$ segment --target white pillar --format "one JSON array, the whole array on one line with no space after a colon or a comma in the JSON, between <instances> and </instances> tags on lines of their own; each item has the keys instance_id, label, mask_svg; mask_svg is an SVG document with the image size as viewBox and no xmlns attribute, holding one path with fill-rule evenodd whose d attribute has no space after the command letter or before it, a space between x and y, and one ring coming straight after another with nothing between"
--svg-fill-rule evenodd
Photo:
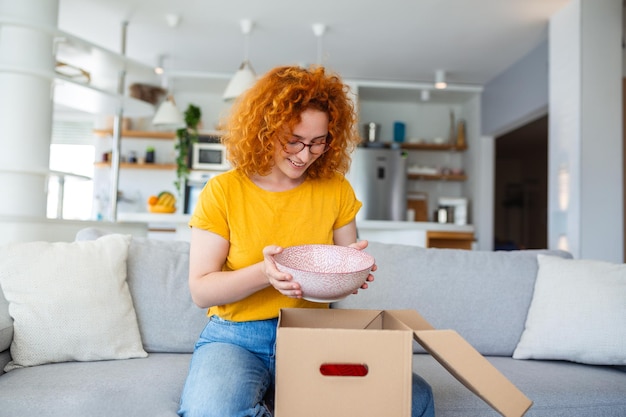
<instances>
[{"instance_id":1,"label":"white pillar","mask_svg":"<svg viewBox=\"0 0 626 417\"><path fill-rule=\"evenodd\" d=\"M0 215L12 215L38 217L46 217L46 190L53 107L52 96L52 80L36 73L54 73L53 37L50 33L29 27L2 24L0 29L0 128L0 193L2 200L0 206ZM0 5L0 16L4 19L18 20L49 27L56 27L58 16L58 0L1 0Z\"/></svg>"},{"instance_id":2,"label":"white pillar","mask_svg":"<svg viewBox=\"0 0 626 417\"><path fill-rule=\"evenodd\" d=\"M550 20L549 133L549 247L567 249L577 258L602 259L615 262L623 262L624 238L623 234L622 119L622 0L573 0Z\"/></svg>"}]
</instances>

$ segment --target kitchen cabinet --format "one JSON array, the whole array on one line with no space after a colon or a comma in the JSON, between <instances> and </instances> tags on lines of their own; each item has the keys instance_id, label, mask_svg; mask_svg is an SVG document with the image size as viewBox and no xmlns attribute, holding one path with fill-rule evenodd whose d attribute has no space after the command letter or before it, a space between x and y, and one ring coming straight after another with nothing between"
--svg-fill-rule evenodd
<instances>
[{"instance_id":1,"label":"kitchen cabinet","mask_svg":"<svg viewBox=\"0 0 626 417\"><path fill-rule=\"evenodd\" d=\"M431 248L463 249L467 250L471 250L474 242L474 232L445 231L439 230L429 230L426 234L426 247Z\"/></svg>"}]
</instances>

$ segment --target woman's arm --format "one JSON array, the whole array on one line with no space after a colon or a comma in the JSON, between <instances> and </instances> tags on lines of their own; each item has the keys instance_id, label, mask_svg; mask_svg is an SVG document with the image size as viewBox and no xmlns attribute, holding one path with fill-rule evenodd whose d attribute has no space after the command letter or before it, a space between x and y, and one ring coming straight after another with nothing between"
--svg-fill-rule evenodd
<instances>
[{"instance_id":1,"label":"woman's arm","mask_svg":"<svg viewBox=\"0 0 626 417\"><path fill-rule=\"evenodd\" d=\"M276 269L272 256L283 249L277 246L269 246L263 249L264 261L249 266L236 271L222 271L229 249L230 243L225 239L215 233L192 227L191 236L189 274L189 283L192 299L196 305L203 308L235 302L271 285L285 295L292 297L300 298L302 294L298 284L291 282L292 277L288 274L282 273Z\"/></svg>"},{"instance_id":2,"label":"woman's arm","mask_svg":"<svg viewBox=\"0 0 626 417\"><path fill-rule=\"evenodd\" d=\"M335 245L345 246L349 246L357 242L357 234L356 221L352 220L351 222L344 226L333 231L333 240Z\"/></svg>"}]
</instances>

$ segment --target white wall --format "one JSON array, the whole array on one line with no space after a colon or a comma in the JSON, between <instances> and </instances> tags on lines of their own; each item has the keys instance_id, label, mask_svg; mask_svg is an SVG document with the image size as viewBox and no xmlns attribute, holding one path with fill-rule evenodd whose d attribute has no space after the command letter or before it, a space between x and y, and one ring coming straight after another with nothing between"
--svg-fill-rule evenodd
<instances>
[{"instance_id":1,"label":"white wall","mask_svg":"<svg viewBox=\"0 0 626 417\"><path fill-rule=\"evenodd\" d=\"M622 92L622 0L574 0L554 16L550 23L550 64L549 190L549 246L567 248L576 257L623 262L623 229Z\"/></svg>"},{"instance_id":2,"label":"white wall","mask_svg":"<svg viewBox=\"0 0 626 417\"><path fill-rule=\"evenodd\" d=\"M548 42L546 41L530 52L514 65L489 82L485 87L482 96L482 111L481 124L483 136L497 136L515 129L546 114L548 103Z\"/></svg>"},{"instance_id":3,"label":"white wall","mask_svg":"<svg viewBox=\"0 0 626 417\"><path fill-rule=\"evenodd\" d=\"M539 117L549 111L549 248L565 247L578 257L623 261L622 112L622 66L623 54L621 48L623 4L618 0L572 0L572 2L552 18L550 23L549 44L542 44L513 66L486 85L482 97L482 131L485 136L482 161L493 161L493 147L488 146L491 137L503 134ZM481 179L480 196L484 209L488 211L485 190L492 186L493 176L486 173Z\"/></svg>"}]
</instances>

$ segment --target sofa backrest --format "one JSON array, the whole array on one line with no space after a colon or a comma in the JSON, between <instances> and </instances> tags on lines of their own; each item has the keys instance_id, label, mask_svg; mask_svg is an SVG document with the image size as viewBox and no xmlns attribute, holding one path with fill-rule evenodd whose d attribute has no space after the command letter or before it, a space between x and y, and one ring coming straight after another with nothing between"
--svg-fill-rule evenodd
<instances>
[{"instance_id":1,"label":"sofa backrest","mask_svg":"<svg viewBox=\"0 0 626 417\"><path fill-rule=\"evenodd\" d=\"M534 288L538 267L536 253L547 253L564 257L571 257L568 253L560 251L525 251L497 252L444 249L428 249L405 245L370 242L366 251L375 257L378 270L374 272L375 280L367 289L334 304L333 308L415 309L437 329L454 329L460 334L482 354L489 355L511 356L523 331Z\"/></svg>"},{"instance_id":2,"label":"sofa backrest","mask_svg":"<svg viewBox=\"0 0 626 417\"><path fill-rule=\"evenodd\" d=\"M198 307L193 303L188 286L189 243L182 241L167 241L138 237L133 237L130 244L127 262L127 280L133 301L144 348L147 352L161 352L184 353L192 352L196 342L207 321L206 310ZM107 232L98 229L90 228L77 233L77 240L94 239Z\"/></svg>"},{"instance_id":3,"label":"sofa backrest","mask_svg":"<svg viewBox=\"0 0 626 417\"><path fill-rule=\"evenodd\" d=\"M199 336L207 321L206 309L199 308L192 301L188 285L189 242L179 241L162 241L143 238L133 238L130 244L127 264L129 288L133 299L144 348L147 352L192 352Z\"/></svg>"}]
</instances>

